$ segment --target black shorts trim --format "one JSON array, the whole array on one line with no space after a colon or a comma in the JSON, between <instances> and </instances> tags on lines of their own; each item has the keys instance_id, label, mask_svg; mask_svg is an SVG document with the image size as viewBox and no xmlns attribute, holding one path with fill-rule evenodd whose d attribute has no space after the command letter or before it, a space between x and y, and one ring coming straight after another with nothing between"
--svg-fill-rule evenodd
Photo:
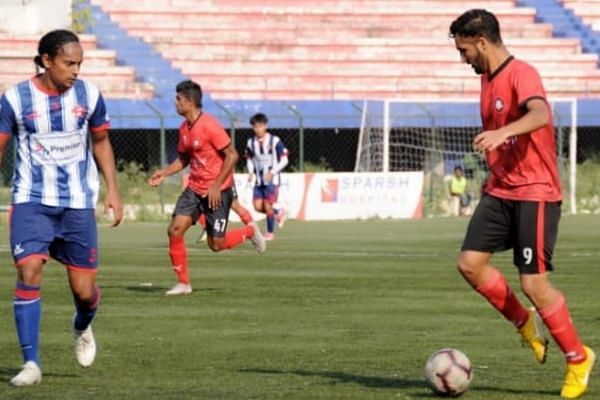
<instances>
[{"instance_id":1,"label":"black shorts trim","mask_svg":"<svg viewBox=\"0 0 600 400\"><path fill-rule=\"evenodd\" d=\"M469 223L461 251L476 251L490 253L513 249L513 262L521 274L538 274L553 270L552 259L558 231L558 225L561 213L561 202L525 201L519 201L503 199L485 194L481 199Z\"/></svg>"}]
</instances>

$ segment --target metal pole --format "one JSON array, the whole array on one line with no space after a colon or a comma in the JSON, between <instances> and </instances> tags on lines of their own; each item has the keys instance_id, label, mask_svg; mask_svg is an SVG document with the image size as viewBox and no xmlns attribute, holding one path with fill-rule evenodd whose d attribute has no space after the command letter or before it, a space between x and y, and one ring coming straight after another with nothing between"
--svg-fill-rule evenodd
<instances>
[{"instance_id":1,"label":"metal pole","mask_svg":"<svg viewBox=\"0 0 600 400\"><path fill-rule=\"evenodd\" d=\"M159 109L150 103L149 101L145 101L145 104L157 115L159 119L160 129L160 160L161 168L163 168L167 165L166 152L166 133L165 129L164 116ZM165 209L165 192L164 185L160 185L159 190L159 198L161 211L164 215Z\"/></svg>"},{"instance_id":2,"label":"metal pole","mask_svg":"<svg viewBox=\"0 0 600 400\"><path fill-rule=\"evenodd\" d=\"M390 109L389 111L390 103L388 100L384 100L384 104L383 117L384 118L383 125L383 159L382 172L389 172L389 167L390 151L389 147L390 141L390 120L389 122L390 114Z\"/></svg>"},{"instance_id":3,"label":"metal pole","mask_svg":"<svg viewBox=\"0 0 600 400\"><path fill-rule=\"evenodd\" d=\"M367 114L368 104L367 100L364 100L362 108L353 102L350 104L361 113L361 120L359 132L359 136L356 155L355 167L354 172L360 172L361 166L361 157L363 142L364 134L367 127L366 123L367 121ZM366 168L365 171L369 171L369 167L367 164ZM367 157L367 162L368 164L369 157Z\"/></svg>"},{"instance_id":4,"label":"metal pole","mask_svg":"<svg viewBox=\"0 0 600 400\"><path fill-rule=\"evenodd\" d=\"M236 116L223 105L216 101L214 101L214 104L222 110L230 121L230 134L232 143L235 149L236 134L235 129L235 123L237 119Z\"/></svg>"},{"instance_id":5,"label":"metal pole","mask_svg":"<svg viewBox=\"0 0 600 400\"><path fill-rule=\"evenodd\" d=\"M571 99L571 131L569 148L570 174L570 208L572 214L577 214L577 209L576 187L577 149L578 134L577 131L577 99Z\"/></svg>"},{"instance_id":6,"label":"metal pole","mask_svg":"<svg viewBox=\"0 0 600 400\"><path fill-rule=\"evenodd\" d=\"M304 173L304 133L303 118L302 114L298 111L296 107L287 103L282 103L298 118L299 124L299 171Z\"/></svg>"}]
</instances>

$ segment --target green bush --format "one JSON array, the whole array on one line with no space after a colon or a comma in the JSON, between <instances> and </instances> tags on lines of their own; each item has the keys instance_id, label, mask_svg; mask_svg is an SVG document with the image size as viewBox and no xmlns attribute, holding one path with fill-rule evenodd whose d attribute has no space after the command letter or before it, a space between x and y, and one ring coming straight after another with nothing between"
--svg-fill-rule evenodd
<instances>
[{"instance_id":1,"label":"green bush","mask_svg":"<svg viewBox=\"0 0 600 400\"><path fill-rule=\"evenodd\" d=\"M598 186L600 182L600 155L596 155L577 166L577 179L576 183L578 212L583 213L600 213L600 190Z\"/></svg>"},{"instance_id":2,"label":"green bush","mask_svg":"<svg viewBox=\"0 0 600 400\"><path fill-rule=\"evenodd\" d=\"M181 191L181 185L178 174L169 178L164 181L161 187L156 188L148 186L148 180L151 174L143 170L140 164L133 162L127 163L119 163L117 167L117 178L119 189L123 204L126 206L126 216L130 218L135 218L136 221L151 221L166 220L170 217L169 213L165 213L161 212L161 204L169 205L175 203ZM99 208L101 209L106 190L104 183L101 187Z\"/></svg>"},{"instance_id":3,"label":"green bush","mask_svg":"<svg viewBox=\"0 0 600 400\"><path fill-rule=\"evenodd\" d=\"M299 169L295 167L291 168L293 172L333 172L332 168L329 165L327 161L324 157L321 157L317 163L311 162L305 162L304 165L304 169L303 171L299 171Z\"/></svg>"},{"instance_id":4,"label":"green bush","mask_svg":"<svg viewBox=\"0 0 600 400\"><path fill-rule=\"evenodd\" d=\"M93 25L93 20L91 10L86 0L74 0L72 5L71 18L71 29L75 32L79 34L83 33L89 28Z\"/></svg>"}]
</instances>

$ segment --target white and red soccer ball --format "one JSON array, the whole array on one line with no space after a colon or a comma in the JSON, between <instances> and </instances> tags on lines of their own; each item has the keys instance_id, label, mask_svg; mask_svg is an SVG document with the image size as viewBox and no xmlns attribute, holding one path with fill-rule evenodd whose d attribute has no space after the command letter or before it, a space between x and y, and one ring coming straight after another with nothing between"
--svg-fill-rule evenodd
<instances>
[{"instance_id":1,"label":"white and red soccer ball","mask_svg":"<svg viewBox=\"0 0 600 400\"><path fill-rule=\"evenodd\" d=\"M467 391L472 380L473 374L471 363L469 359L465 354L458 350L450 348L444 348L433 353L428 360L425 367L426 380L433 391L438 395L450 397L457 397Z\"/></svg>"}]
</instances>

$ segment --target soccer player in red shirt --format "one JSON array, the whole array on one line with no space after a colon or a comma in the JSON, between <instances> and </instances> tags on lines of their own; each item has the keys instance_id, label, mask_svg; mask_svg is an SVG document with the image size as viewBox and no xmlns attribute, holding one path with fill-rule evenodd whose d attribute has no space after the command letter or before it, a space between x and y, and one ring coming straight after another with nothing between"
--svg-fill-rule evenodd
<instances>
[{"instance_id":1,"label":"soccer player in red shirt","mask_svg":"<svg viewBox=\"0 0 600 400\"><path fill-rule=\"evenodd\" d=\"M157 186L167 177L180 171L189 165L190 169L189 183L178 199L168 231L169 241L169 253L173 268L178 278L178 283L165 294L170 295L188 294L192 292L188 271L188 260L184 237L185 232L198 221L200 214L205 215L207 226L207 244L214 252L234 248L250 238L259 253L266 251L266 243L256 223L252 221L243 228L227 231L228 217L233 197L233 169L239 157L237 152L233 146L230 138L216 118L202 111L202 91L200 85L188 80L179 83L176 87L176 112L186 118L179 129L178 157L168 166L155 172L148 181L151 186Z\"/></svg>"},{"instance_id":2,"label":"soccer player in red shirt","mask_svg":"<svg viewBox=\"0 0 600 400\"><path fill-rule=\"evenodd\" d=\"M590 373L596 358L593 350L582 344L570 317L564 295L550 284L548 272L553 269L551 261L557 233L562 197L557 169L556 148L551 111L539 74L534 67L511 56L503 44L497 17L485 10L476 9L465 12L450 25L450 35L454 40L462 62L469 64L481 78L482 85L480 107L484 131L474 137L474 149L485 153L490 171L481 200L470 222L458 261L459 270L468 283L483 296L508 320L516 327L524 343L533 349L537 361L542 363L546 360L547 341L540 332L537 320L541 318L566 357L567 371L561 393L562 398L577 398L586 390ZM519 270L521 288L537 311L529 310L522 305L502 274L490 264L492 253L513 248L513 261Z\"/></svg>"}]
</instances>

